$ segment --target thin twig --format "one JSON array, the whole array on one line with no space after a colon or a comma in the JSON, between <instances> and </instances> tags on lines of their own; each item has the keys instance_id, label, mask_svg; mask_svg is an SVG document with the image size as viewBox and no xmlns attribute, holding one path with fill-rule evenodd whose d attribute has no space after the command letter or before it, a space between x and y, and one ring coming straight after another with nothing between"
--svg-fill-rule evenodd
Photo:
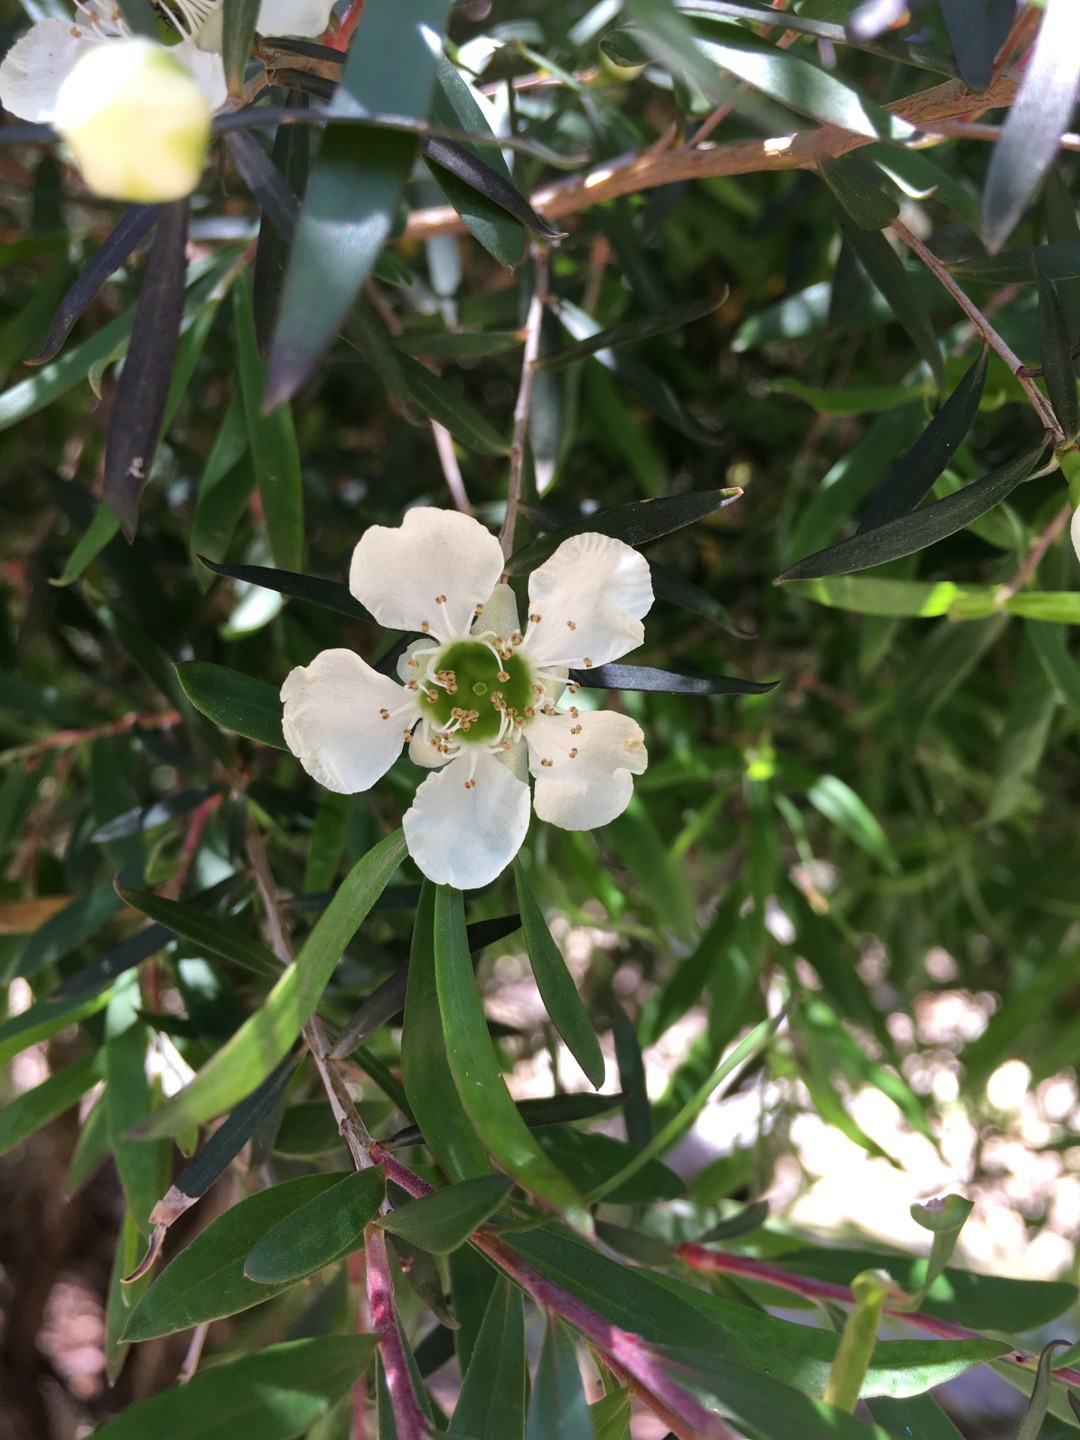
<instances>
[{"instance_id":1,"label":"thin twig","mask_svg":"<svg viewBox=\"0 0 1080 1440\"><path fill-rule=\"evenodd\" d=\"M430 423L438 457L449 492L456 508L463 513L470 513L471 507L465 488L461 471L454 448L452 437L444 425L432 419Z\"/></svg>"},{"instance_id":2,"label":"thin twig","mask_svg":"<svg viewBox=\"0 0 1080 1440\"><path fill-rule=\"evenodd\" d=\"M1029 554L1013 579L997 591L998 601L1013 597L1034 575L1048 548L1069 522L1072 514L1072 507L1067 503L1058 513L1035 541Z\"/></svg>"},{"instance_id":3,"label":"thin twig","mask_svg":"<svg viewBox=\"0 0 1080 1440\"><path fill-rule=\"evenodd\" d=\"M539 353L540 335L548 282L549 265L547 247L536 245L533 250L534 264L534 284L525 326L521 379L514 411L506 512L499 538L505 559L511 554L523 479L528 425L535 372L535 362Z\"/></svg>"},{"instance_id":4,"label":"thin twig","mask_svg":"<svg viewBox=\"0 0 1080 1440\"><path fill-rule=\"evenodd\" d=\"M196 1372L209 1330L209 1322L203 1322L195 1327L191 1341L177 1377L177 1382L182 1385L188 1382Z\"/></svg>"},{"instance_id":5,"label":"thin twig","mask_svg":"<svg viewBox=\"0 0 1080 1440\"><path fill-rule=\"evenodd\" d=\"M553 221L613 199L672 183L729 175L814 168L824 156L839 156L871 143L871 139L837 126L825 125L762 140L742 140L719 145L684 146L655 153L634 153L607 161L584 173L571 175L538 189L529 199L533 207ZM1012 103L1018 82L1011 73L1000 76L985 92L972 92L961 81L950 81L892 103L884 108L928 133L942 120L964 118ZM448 205L413 211L405 227L404 239L422 239L441 234L462 233L464 227L456 211ZM920 148L935 141L925 135L913 144Z\"/></svg>"},{"instance_id":6,"label":"thin twig","mask_svg":"<svg viewBox=\"0 0 1080 1440\"><path fill-rule=\"evenodd\" d=\"M1056 450L1065 444L1065 438L1049 404L1031 378L1022 362L984 315L958 284L942 263L900 220L893 220L891 228L931 271L976 327L987 343L1004 361L1018 383L1027 395L1042 425L1052 439Z\"/></svg>"},{"instance_id":7,"label":"thin twig","mask_svg":"<svg viewBox=\"0 0 1080 1440\"><path fill-rule=\"evenodd\" d=\"M31 761L50 750L70 748L99 739L124 734L137 728L160 729L173 728L181 723L181 717L175 710L151 714L129 713L118 720L87 728L59 731L41 739L0 751L0 766Z\"/></svg>"},{"instance_id":8,"label":"thin twig","mask_svg":"<svg viewBox=\"0 0 1080 1440\"><path fill-rule=\"evenodd\" d=\"M944 139L966 139L994 143L1000 139L1003 127L995 124L966 121L962 119L950 119L942 121L935 125L933 134ZM1080 133L1066 132L1059 141L1059 148L1070 151L1080 151Z\"/></svg>"}]
</instances>

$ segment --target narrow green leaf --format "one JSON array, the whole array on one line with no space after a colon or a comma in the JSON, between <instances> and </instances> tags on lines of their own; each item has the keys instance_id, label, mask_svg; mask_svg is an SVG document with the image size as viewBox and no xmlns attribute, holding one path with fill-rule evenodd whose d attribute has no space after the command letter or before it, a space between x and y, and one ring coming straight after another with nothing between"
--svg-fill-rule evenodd
<instances>
[{"instance_id":1,"label":"narrow green leaf","mask_svg":"<svg viewBox=\"0 0 1080 1440\"><path fill-rule=\"evenodd\" d=\"M553 939L543 914L534 897L519 859L514 860L514 879L526 944L534 976L549 1017L594 1088L600 1088L605 1079L605 1062L593 1024L563 957Z\"/></svg>"},{"instance_id":2,"label":"narrow green leaf","mask_svg":"<svg viewBox=\"0 0 1080 1440\"><path fill-rule=\"evenodd\" d=\"M851 787L834 775L823 775L816 780L807 793L807 799L821 814L863 849L894 871L899 868L885 833L877 819Z\"/></svg>"},{"instance_id":3,"label":"narrow green leaf","mask_svg":"<svg viewBox=\"0 0 1080 1440\"><path fill-rule=\"evenodd\" d=\"M75 1105L101 1076L103 1058L100 1052L94 1052L68 1064L37 1085L9 1099L0 1111L0 1156L6 1153L53 1119Z\"/></svg>"},{"instance_id":4,"label":"narrow green leaf","mask_svg":"<svg viewBox=\"0 0 1080 1440\"><path fill-rule=\"evenodd\" d=\"M992 28L983 0L941 0L942 13L962 79L969 89L980 91L985 90L991 82L996 47L993 42Z\"/></svg>"},{"instance_id":5,"label":"narrow green leaf","mask_svg":"<svg viewBox=\"0 0 1080 1440\"><path fill-rule=\"evenodd\" d=\"M117 892L125 902L176 934L191 941L202 950L233 962L256 974L277 978L281 972L281 966L272 952L227 921L186 904L117 883Z\"/></svg>"},{"instance_id":6,"label":"narrow green leaf","mask_svg":"<svg viewBox=\"0 0 1080 1440\"><path fill-rule=\"evenodd\" d=\"M215 562L200 555L198 560L215 574L236 579L246 584L260 586L347 616L351 619L372 621L370 614L352 595L345 583L259 565L231 565Z\"/></svg>"},{"instance_id":7,"label":"narrow green leaf","mask_svg":"<svg viewBox=\"0 0 1080 1440\"><path fill-rule=\"evenodd\" d=\"M344 320L391 232L402 192L417 149L416 135L375 129L366 125L328 124L297 227L270 359L266 404L273 407L291 398L307 379ZM419 0L406 8L391 0L367 0L328 112L330 120L360 118L382 113L420 120L427 118L434 78L434 55L427 36L442 37L449 0Z\"/></svg>"},{"instance_id":8,"label":"narrow green leaf","mask_svg":"<svg viewBox=\"0 0 1080 1440\"><path fill-rule=\"evenodd\" d=\"M2 980L6 981L17 975L28 977L37 975L99 932L120 910L121 902L109 881L101 881L48 919L7 958L7 965Z\"/></svg>"},{"instance_id":9,"label":"narrow green leaf","mask_svg":"<svg viewBox=\"0 0 1080 1440\"><path fill-rule=\"evenodd\" d=\"M233 286L235 332L240 385L254 471L261 499L271 550L277 566L295 571L302 567L304 550L303 490L299 451L290 406L284 402L271 407L264 405L265 368L258 352L250 277L245 272Z\"/></svg>"},{"instance_id":10,"label":"narrow green leaf","mask_svg":"<svg viewBox=\"0 0 1080 1440\"><path fill-rule=\"evenodd\" d=\"M472 235L501 264L515 269L525 256L525 234L521 224L510 217L505 210L455 176L445 172L434 177ZM485 114L464 78L443 53L435 54L435 82L431 110L431 122L444 128L468 131L492 140L494 136ZM497 172L508 185L514 182L499 148L473 146L459 142L480 160Z\"/></svg>"},{"instance_id":11,"label":"narrow green leaf","mask_svg":"<svg viewBox=\"0 0 1080 1440\"><path fill-rule=\"evenodd\" d=\"M996 286L1012 283L1030 283L1032 279L1032 267L1035 260L1046 278L1052 281L1068 280L1080 277L1080 241L1060 241L1039 246L1004 251L989 257L978 257L949 263L948 268L953 275Z\"/></svg>"},{"instance_id":12,"label":"narrow green leaf","mask_svg":"<svg viewBox=\"0 0 1080 1440\"><path fill-rule=\"evenodd\" d=\"M885 523L875 529L856 534L796 563L778 577L776 583L850 573L915 553L957 532L995 507L1035 471L1046 448L1041 445L1024 453L949 496Z\"/></svg>"},{"instance_id":13,"label":"narrow green leaf","mask_svg":"<svg viewBox=\"0 0 1080 1440\"><path fill-rule=\"evenodd\" d=\"M102 502L95 513L94 518L72 552L61 575L49 582L58 587L67 586L79 578L110 541L119 533L120 523L112 509Z\"/></svg>"},{"instance_id":14,"label":"narrow green leaf","mask_svg":"<svg viewBox=\"0 0 1080 1440\"><path fill-rule=\"evenodd\" d=\"M521 1440L525 1421L525 1400L527 1380L522 1292L500 1276L490 1297L447 1435L467 1440Z\"/></svg>"},{"instance_id":15,"label":"narrow green leaf","mask_svg":"<svg viewBox=\"0 0 1080 1440\"><path fill-rule=\"evenodd\" d=\"M570 679L584 688L602 688L642 692L693 695L761 695L774 690L782 682L756 682L723 675L684 675L647 666L611 664L605 664L586 670L570 670Z\"/></svg>"},{"instance_id":16,"label":"narrow green leaf","mask_svg":"<svg viewBox=\"0 0 1080 1440\"><path fill-rule=\"evenodd\" d=\"M523 549L515 552L507 562L507 572L512 575L527 573L549 558L563 541L573 535L584 533L599 533L613 536L636 548L690 525L739 499L743 491L733 488L636 501L596 512L570 524L549 532Z\"/></svg>"},{"instance_id":17,"label":"narrow green leaf","mask_svg":"<svg viewBox=\"0 0 1080 1440\"><path fill-rule=\"evenodd\" d=\"M223 0L222 11L222 39L221 46L227 84L230 95L239 96L242 92L245 74L254 38L259 10L259 0Z\"/></svg>"},{"instance_id":18,"label":"narrow green leaf","mask_svg":"<svg viewBox=\"0 0 1080 1440\"><path fill-rule=\"evenodd\" d=\"M185 694L198 711L222 727L253 740L282 750L287 749L281 727L282 707L278 688L266 682L219 665L201 661L188 661L177 664L176 672Z\"/></svg>"},{"instance_id":19,"label":"narrow green leaf","mask_svg":"<svg viewBox=\"0 0 1080 1440\"><path fill-rule=\"evenodd\" d=\"M431 882L425 879L416 911L408 971L401 1048L402 1073L407 1097L431 1154L452 1182L483 1175L490 1169L487 1156L457 1093L447 1055L447 1038L440 1013L436 982L434 941L436 891ZM395 1009L400 1004L395 991Z\"/></svg>"},{"instance_id":20,"label":"narrow green leaf","mask_svg":"<svg viewBox=\"0 0 1080 1440\"><path fill-rule=\"evenodd\" d=\"M606 1135L552 1125L537 1132L537 1140L544 1152L569 1176L582 1192L593 1192L618 1177L617 1188L605 1191L605 1198L612 1204L649 1204L678 1198L686 1192L685 1182L673 1171L656 1159L636 1167L628 1177L622 1178L627 1167L636 1158L636 1146Z\"/></svg>"},{"instance_id":21,"label":"narrow green leaf","mask_svg":"<svg viewBox=\"0 0 1080 1440\"><path fill-rule=\"evenodd\" d=\"M548 1318L543 1342L533 1384L526 1421L525 1440L595 1440L596 1432L582 1381L580 1368L574 1345L566 1329L552 1313Z\"/></svg>"},{"instance_id":22,"label":"narrow green leaf","mask_svg":"<svg viewBox=\"0 0 1080 1440\"><path fill-rule=\"evenodd\" d=\"M158 1277L131 1312L123 1332L125 1342L143 1341L246 1310L286 1288L290 1281L277 1286L261 1286L244 1275L245 1260L258 1241L286 1217L339 1182L339 1174L314 1174L288 1180L239 1201L198 1234Z\"/></svg>"},{"instance_id":23,"label":"narrow green leaf","mask_svg":"<svg viewBox=\"0 0 1080 1440\"><path fill-rule=\"evenodd\" d=\"M896 1440L962 1440L962 1434L943 1413L935 1400L929 1395L920 1395L901 1400L879 1397L866 1402L873 1418L885 1427Z\"/></svg>"},{"instance_id":24,"label":"narrow green leaf","mask_svg":"<svg viewBox=\"0 0 1080 1440\"><path fill-rule=\"evenodd\" d=\"M842 232L875 286L887 302L895 317L931 370L939 390L944 388L944 362L929 314L903 263L883 235L869 232L853 222L844 210L839 210L838 217Z\"/></svg>"},{"instance_id":25,"label":"narrow green leaf","mask_svg":"<svg viewBox=\"0 0 1080 1440\"><path fill-rule=\"evenodd\" d=\"M1019 654L1005 715L1004 729L998 740L994 782L987 809L987 823L994 824L1004 820L1028 801L1031 793L1030 784L1043 758L1057 701L1057 696L1026 632Z\"/></svg>"},{"instance_id":26,"label":"narrow green leaf","mask_svg":"<svg viewBox=\"0 0 1080 1440\"><path fill-rule=\"evenodd\" d=\"M1061 1348L1071 1348L1071 1342L1064 1340L1052 1340L1045 1345L1040 1353L1035 1382L1029 1403L1016 1433L1016 1440L1037 1440L1047 1415L1050 1401L1054 1350Z\"/></svg>"},{"instance_id":27,"label":"narrow green leaf","mask_svg":"<svg viewBox=\"0 0 1080 1440\"><path fill-rule=\"evenodd\" d=\"M548 1159L520 1116L507 1089L491 1041L470 958L461 892L439 885L435 899L434 948L436 983L450 1069L464 1108L486 1148L506 1171L536 1196L563 1212L575 1227L587 1231L590 1227L589 1215L574 1187Z\"/></svg>"},{"instance_id":28,"label":"narrow green leaf","mask_svg":"<svg viewBox=\"0 0 1080 1440\"><path fill-rule=\"evenodd\" d=\"M431 1254L446 1254L462 1245L503 1203L513 1187L513 1181L501 1176L487 1175L454 1183L421 1198L400 1205L377 1220L381 1226Z\"/></svg>"},{"instance_id":29,"label":"narrow green leaf","mask_svg":"<svg viewBox=\"0 0 1080 1440\"><path fill-rule=\"evenodd\" d=\"M921 501L945 469L974 422L984 389L989 352L984 348L924 432L894 465L874 494L859 523L858 533L863 533L913 510Z\"/></svg>"},{"instance_id":30,"label":"narrow green leaf","mask_svg":"<svg viewBox=\"0 0 1080 1440\"><path fill-rule=\"evenodd\" d=\"M1069 124L1080 85L1080 73L1076 53L1076 15L1072 0L1046 0L1042 23L988 167L982 201L983 234L990 253L998 251L1019 220L1057 154L1061 138Z\"/></svg>"},{"instance_id":31,"label":"narrow green leaf","mask_svg":"<svg viewBox=\"0 0 1080 1440\"><path fill-rule=\"evenodd\" d=\"M1033 261L1038 297L1040 352L1044 378L1051 404L1066 441L1072 441L1080 428L1080 410L1078 406L1077 381L1068 326L1063 306L1054 285L1043 272L1036 257Z\"/></svg>"},{"instance_id":32,"label":"narrow green leaf","mask_svg":"<svg viewBox=\"0 0 1080 1440\"><path fill-rule=\"evenodd\" d=\"M267 997L264 1003L203 1067L187 1087L164 1102L142 1133L154 1136L170 1136L200 1124L239 1102L264 1080L289 1051L316 1005L346 946L386 886L404 854L404 841L400 830L380 841L352 868L297 956Z\"/></svg>"},{"instance_id":33,"label":"narrow green leaf","mask_svg":"<svg viewBox=\"0 0 1080 1440\"><path fill-rule=\"evenodd\" d=\"M262 1285L280 1286L302 1278L363 1247L363 1231L377 1213L385 1195L385 1174L380 1166L352 1173L286 1216L261 1238L248 1254L244 1267L245 1277Z\"/></svg>"},{"instance_id":34,"label":"narrow green leaf","mask_svg":"<svg viewBox=\"0 0 1080 1440\"><path fill-rule=\"evenodd\" d=\"M482 414L447 382L407 355L401 353L398 358L409 392L416 405L423 413L445 426L452 436L469 449L485 455L505 455L509 453L509 444Z\"/></svg>"},{"instance_id":35,"label":"narrow green leaf","mask_svg":"<svg viewBox=\"0 0 1080 1440\"><path fill-rule=\"evenodd\" d=\"M714 313L727 299L727 290L719 295L713 295L674 306L659 314L638 317L595 332L584 339L543 353L537 361L537 369L555 371L565 368L600 351L638 342L674 331Z\"/></svg>"},{"instance_id":36,"label":"narrow green leaf","mask_svg":"<svg viewBox=\"0 0 1080 1440\"><path fill-rule=\"evenodd\" d=\"M203 1369L183 1384L137 1402L95 1431L95 1440L144 1440L151 1434L171 1440L218 1440L227 1433L234 1440L293 1440L305 1434L351 1390L375 1352L377 1337L370 1335L323 1335L270 1346L262 1351Z\"/></svg>"},{"instance_id":37,"label":"narrow green leaf","mask_svg":"<svg viewBox=\"0 0 1080 1440\"><path fill-rule=\"evenodd\" d=\"M0 1064L4 1063L30 1046L50 1038L61 1030L78 1023L105 1008L110 997L106 990L90 996L76 996L67 1001L49 999L38 1001L21 1013L0 1023Z\"/></svg>"},{"instance_id":38,"label":"narrow green leaf","mask_svg":"<svg viewBox=\"0 0 1080 1440\"><path fill-rule=\"evenodd\" d=\"M1069 653L1066 641L1066 632L1060 624L1031 620L1025 626L1025 631L1035 653L1059 699L1080 713L1080 664Z\"/></svg>"},{"instance_id":39,"label":"narrow green leaf","mask_svg":"<svg viewBox=\"0 0 1080 1440\"><path fill-rule=\"evenodd\" d=\"M168 1150L158 1141L134 1136L131 1132L151 1114L152 1097L145 1065L149 1034L137 1018L140 1000L137 978L131 971L119 980L110 998L105 1017L104 1070L106 1116L109 1142L132 1219L144 1235L149 1231L149 1215L167 1186Z\"/></svg>"},{"instance_id":40,"label":"narrow green leaf","mask_svg":"<svg viewBox=\"0 0 1080 1440\"><path fill-rule=\"evenodd\" d=\"M899 203L884 191L864 172L864 168L872 174L872 167L859 167L850 159L824 156L819 162L818 169L821 177L845 211L860 228L872 231L881 231L899 215Z\"/></svg>"}]
</instances>

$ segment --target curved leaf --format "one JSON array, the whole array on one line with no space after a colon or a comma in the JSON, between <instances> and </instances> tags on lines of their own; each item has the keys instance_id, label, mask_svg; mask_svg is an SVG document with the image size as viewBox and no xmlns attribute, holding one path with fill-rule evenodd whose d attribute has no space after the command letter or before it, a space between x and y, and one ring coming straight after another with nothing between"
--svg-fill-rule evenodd
<instances>
[{"instance_id":1,"label":"curved leaf","mask_svg":"<svg viewBox=\"0 0 1080 1440\"><path fill-rule=\"evenodd\" d=\"M281 729L282 706L278 688L266 682L210 662L189 661L176 664L177 676L185 694L197 710L222 727L260 743L284 750L288 748Z\"/></svg>"},{"instance_id":2,"label":"curved leaf","mask_svg":"<svg viewBox=\"0 0 1080 1440\"><path fill-rule=\"evenodd\" d=\"M385 1195L385 1175L382 1167L372 1167L348 1175L286 1216L261 1238L248 1254L244 1267L245 1276L261 1285L279 1286L304 1277L363 1247L363 1231L376 1215Z\"/></svg>"},{"instance_id":3,"label":"curved leaf","mask_svg":"<svg viewBox=\"0 0 1080 1440\"><path fill-rule=\"evenodd\" d=\"M514 1185L507 1177L487 1175L454 1183L425 1196L398 1206L378 1220L379 1225L425 1251L434 1254L446 1254L458 1248L503 1204Z\"/></svg>"},{"instance_id":4,"label":"curved leaf","mask_svg":"<svg viewBox=\"0 0 1080 1440\"><path fill-rule=\"evenodd\" d=\"M717 694L759 695L769 693L782 682L756 682L721 675L701 676L690 676L644 666L605 664L586 670L573 670L569 672L571 681L588 688L604 688L632 691L703 695Z\"/></svg>"},{"instance_id":5,"label":"curved leaf","mask_svg":"<svg viewBox=\"0 0 1080 1440\"><path fill-rule=\"evenodd\" d=\"M353 597L346 584L286 570L256 565L232 565L216 562L198 554L199 562L218 575L272 590L342 614L352 619L373 622L369 612Z\"/></svg>"},{"instance_id":6,"label":"curved leaf","mask_svg":"<svg viewBox=\"0 0 1080 1440\"><path fill-rule=\"evenodd\" d=\"M1054 286L1041 269L1037 256L1033 259L1038 297L1038 312L1041 362L1047 390L1055 416L1067 441L1072 441L1080 428L1076 374L1068 325L1063 306Z\"/></svg>"}]
</instances>

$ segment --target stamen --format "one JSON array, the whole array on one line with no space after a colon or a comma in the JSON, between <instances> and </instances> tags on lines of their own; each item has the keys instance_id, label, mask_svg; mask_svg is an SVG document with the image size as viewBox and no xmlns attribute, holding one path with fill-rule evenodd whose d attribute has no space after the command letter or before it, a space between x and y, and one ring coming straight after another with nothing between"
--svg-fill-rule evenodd
<instances>
[{"instance_id":1,"label":"stamen","mask_svg":"<svg viewBox=\"0 0 1080 1440\"><path fill-rule=\"evenodd\" d=\"M566 623L567 624L567 628L573 631L577 628L576 622L572 620L568 620Z\"/></svg>"},{"instance_id":2,"label":"stamen","mask_svg":"<svg viewBox=\"0 0 1080 1440\"><path fill-rule=\"evenodd\" d=\"M421 621L421 627L422 632L426 633L430 633L431 628L430 623L426 620Z\"/></svg>"},{"instance_id":3,"label":"stamen","mask_svg":"<svg viewBox=\"0 0 1080 1440\"><path fill-rule=\"evenodd\" d=\"M539 624L542 620L542 615L536 612L529 613L529 620L534 624Z\"/></svg>"},{"instance_id":4,"label":"stamen","mask_svg":"<svg viewBox=\"0 0 1080 1440\"><path fill-rule=\"evenodd\" d=\"M447 597L444 595L439 595L435 597L435 603L439 605L444 605L447 601Z\"/></svg>"},{"instance_id":5,"label":"stamen","mask_svg":"<svg viewBox=\"0 0 1080 1440\"><path fill-rule=\"evenodd\" d=\"M592 660L588 657L583 657L583 664L584 668L592 668L593 664Z\"/></svg>"},{"instance_id":6,"label":"stamen","mask_svg":"<svg viewBox=\"0 0 1080 1440\"><path fill-rule=\"evenodd\" d=\"M578 754L578 749L575 747L569 751L569 758L572 760L577 758Z\"/></svg>"},{"instance_id":7,"label":"stamen","mask_svg":"<svg viewBox=\"0 0 1080 1440\"><path fill-rule=\"evenodd\" d=\"M568 693L575 694L580 690L581 686L580 682L573 681L568 684Z\"/></svg>"},{"instance_id":8,"label":"stamen","mask_svg":"<svg viewBox=\"0 0 1080 1440\"><path fill-rule=\"evenodd\" d=\"M501 682L508 682L510 679L510 673L501 668L497 674L497 679Z\"/></svg>"},{"instance_id":9,"label":"stamen","mask_svg":"<svg viewBox=\"0 0 1080 1440\"><path fill-rule=\"evenodd\" d=\"M579 724L572 727L570 733L575 736L581 733L583 727Z\"/></svg>"},{"instance_id":10,"label":"stamen","mask_svg":"<svg viewBox=\"0 0 1080 1440\"><path fill-rule=\"evenodd\" d=\"M464 781L464 788L468 790L475 788L476 784L475 779L471 778Z\"/></svg>"},{"instance_id":11,"label":"stamen","mask_svg":"<svg viewBox=\"0 0 1080 1440\"><path fill-rule=\"evenodd\" d=\"M577 707L571 706L568 711L569 715L576 719L579 718L580 713Z\"/></svg>"},{"instance_id":12,"label":"stamen","mask_svg":"<svg viewBox=\"0 0 1080 1440\"><path fill-rule=\"evenodd\" d=\"M550 759L542 759L540 763L542 767L547 768L553 767L554 762Z\"/></svg>"},{"instance_id":13,"label":"stamen","mask_svg":"<svg viewBox=\"0 0 1080 1440\"><path fill-rule=\"evenodd\" d=\"M380 709L380 715L383 720L390 720L390 710L384 707Z\"/></svg>"},{"instance_id":14,"label":"stamen","mask_svg":"<svg viewBox=\"0 0 1080 1440\"><path fill-rule=\"evenodd\" d=\"M521 633L515 630L510 637L510 642L512 646L520 646L523 642L523 637Z\"/></svg>"}]
</instances>

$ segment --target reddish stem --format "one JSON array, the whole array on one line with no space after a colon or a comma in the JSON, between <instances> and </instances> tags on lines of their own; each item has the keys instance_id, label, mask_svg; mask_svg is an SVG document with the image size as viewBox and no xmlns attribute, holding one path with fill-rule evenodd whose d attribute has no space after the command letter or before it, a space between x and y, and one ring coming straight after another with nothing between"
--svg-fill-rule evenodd
<instances>
[{"instance_id":1,"label":"reddish stem","mask_svg":"<svg viewBox=\"0 0 1080 1440\"><path fill-rule=\"evenodd\" d=\"M399 1440L425 1440L429 1433L429 1427L417 1401L398 1325L393 1287L386 1248L385 1231L373 1223L366 1228L364 1249L367 1275L367 1291L373 1329L380 1336L379 1347L397 1433Z\"/></svg>"}]
</instances>

